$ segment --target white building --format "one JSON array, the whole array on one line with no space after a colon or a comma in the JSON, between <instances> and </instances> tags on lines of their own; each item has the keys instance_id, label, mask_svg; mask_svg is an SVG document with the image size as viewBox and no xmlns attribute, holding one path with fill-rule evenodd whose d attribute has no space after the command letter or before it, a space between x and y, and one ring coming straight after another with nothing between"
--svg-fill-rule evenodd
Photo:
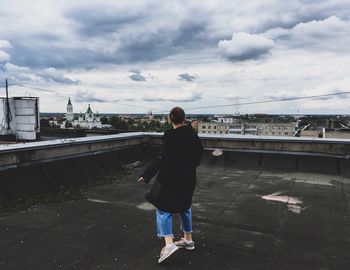
<instances>
[{"instance_id":1,"label":"white building","mask_svg":"<svg viewBox=\"0 0 350 270\"><path fill-rule=\"evenodd\" d=\"M198 133L201 134L229 134L229 124L213 122L199 122L198 125Z\"/></svg>"},{"instance_id":2,"label":"white building","mask_svg":"<svg viewBox=\"0 0 350 270\"><path fill-rule=\"evenodd\" d=\"M62 122L61 127L62 128L82 128L86 129L99 128L109 128L112 126L110 125L101 123L101 118L98 114L98 111L95 115L91 109L90 104L88 106L88 110L84 113L80 113L78 119L75 119L73 110L73 106L71 102L70 98L69 98L67 106L67 112L65 117L65 121Z\"/></svg>"},{"instance_id":3,"label":"white building","mask_svg":"<svg viewBox=\"0 0 350 270\"><path fill-rule=\"evenodd\" d=\"M0 135L14 135L19 140L36 140L39 135L40 131L40 125L39 98L35 97L13 97L11 98L0 98Z\"/></svg>"},{"instance_id":4,"label":"white building","mask_svg":"<svg viewBox=\"0 0 350 270\"><path fill-rule=\"evenodd\" d=\"M69 97L68 103L66 109L67 107L66 120L68 121L72 121L74 120L74 116L73 107L70 99Z\"/></svg>"},{"instance_id":5,"label":"white building","mask_svg":"<svg viewBox=\"0 0 350 270\"><path fill-rule=\"evenodd\" d=\"M198 134L229 134L252 135L275 136L294 136L294 129L295 123L234 123L210 122L198 122Z\"/></svg>"},{"instance_id":6,"label":"white building","mask_svg":"<svg viewBox=\"0 0 350 270\"><path fill-rule=\"evenodd\" d=\"M232 123L236 122L234 118L230 117L218 117L217 120L218 118L217 122L220 123L232 124Z\"/></svg>"}]
</instances>

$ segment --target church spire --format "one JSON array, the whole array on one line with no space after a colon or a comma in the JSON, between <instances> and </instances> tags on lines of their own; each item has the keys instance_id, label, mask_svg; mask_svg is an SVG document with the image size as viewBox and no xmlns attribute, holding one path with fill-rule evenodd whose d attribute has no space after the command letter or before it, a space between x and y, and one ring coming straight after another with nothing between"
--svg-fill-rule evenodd
<instances>
[{"instance_id":1,"label":"church spire","mask_svg":"<svg viewBox=\"0 0 350 270\"><path fill-rule=\"evenodd\" d=\"M92 111L90 107L90 104L88 104L88 106L87 113L90 114L92 113Z\"/></svg>"},{"instance_id":2,"label":"church spire","mask_svg":"<svg viewBox=\"0 0 350 270\"><path fill-rule=\"evenodd\" d=\"M67 107L66 120L69 121L73 121L74 119L74 115L73 108L70 98L70 96L68 102Z\"/></svg>"}]
</instances>

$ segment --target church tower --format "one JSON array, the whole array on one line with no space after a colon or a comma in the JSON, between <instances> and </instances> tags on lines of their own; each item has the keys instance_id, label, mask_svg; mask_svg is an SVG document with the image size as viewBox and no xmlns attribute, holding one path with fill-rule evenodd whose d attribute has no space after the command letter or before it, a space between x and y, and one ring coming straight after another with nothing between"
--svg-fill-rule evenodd
<instances>
[{"instance_id":1,"label":"church tower","mask_svg":"<svg viewBox=\"0 0 350 270\"><path fill-rule=\"evenodd\" d=\"M74 119L73 107L71 101L69 96L69 98L68 103L66 109L67 107L66 120L69 121L73 121Z\"/></svg>"}]
</instances>

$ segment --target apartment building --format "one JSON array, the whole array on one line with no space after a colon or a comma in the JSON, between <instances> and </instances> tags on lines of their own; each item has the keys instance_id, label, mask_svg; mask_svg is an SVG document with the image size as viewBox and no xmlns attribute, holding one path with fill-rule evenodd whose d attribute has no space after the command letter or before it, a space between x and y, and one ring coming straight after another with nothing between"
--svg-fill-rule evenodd
<instances>
[{"instance_id":1,"label":"apartment building","mask_svg":"<svg viewBox=\"0 0 350 270\"><path fill-rule=\"evenodd\" d=\"M209 122L198 122L198 134L228 134L251 135L274 136L293 136L294 132L295 124L293 123L231 123Z\"/></svg>"},{"instance_id":2,"label":"apartment building","mask_svg":"<svg viewBox=\"0 0 350 270\"><path fill-rule=\"evenodd\" d=\"M229 134L229 124L213 122L199 122L198 125L198 133L201 134Z\"/></svg>"}]
</instances>

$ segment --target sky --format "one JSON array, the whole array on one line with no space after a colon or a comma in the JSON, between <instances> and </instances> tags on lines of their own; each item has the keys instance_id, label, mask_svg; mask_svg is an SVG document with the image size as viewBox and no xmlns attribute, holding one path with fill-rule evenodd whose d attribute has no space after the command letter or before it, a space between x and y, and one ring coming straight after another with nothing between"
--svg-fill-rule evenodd
<instances>
[{"instance_id":1,"label":"sky","mask_svg":"<svg viewBox=\"0 0 350 270\"><path fill-rule=\"evenodd\" d=\"M249 105L235 105L222 107L195 109L194 108L316 95L331 94L350 91L350 2L346 0L253 0L249 1L233 0L209 0L169 1L149 0L119 1L105 0L96 1L86 0L64 1L54 0L0 0L0 96L4 96L5 77L10 82L10 96L40 96L40 111L45 112L65 112L69 96L72 100L75 113L85 111L90 103L93 111L104 113L146 113L150 108L155 113L165 113L175 106L182 106L187 113L216 113L220 114L251 113L350 114L350 95L329 96L316 99Z\"/></svg>"}]
</instances>

